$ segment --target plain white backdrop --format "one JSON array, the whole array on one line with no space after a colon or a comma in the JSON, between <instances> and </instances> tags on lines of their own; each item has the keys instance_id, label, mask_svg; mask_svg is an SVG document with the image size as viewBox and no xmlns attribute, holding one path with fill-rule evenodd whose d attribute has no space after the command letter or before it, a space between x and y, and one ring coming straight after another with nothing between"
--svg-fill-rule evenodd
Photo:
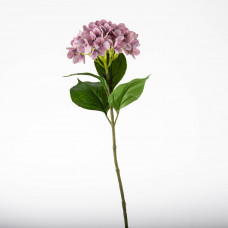
<instances>
[{"instance_id":1,"label":"plain white backdrop","mask_svg":"<svg viewBox=\"0 0 228 228\"><path fill-rule=\"evenodd\" d=\"M74 64L66 58L67 52L65 48L83 25L99 19L110 20L115 23L125 23L127 27L139 34L141 54L135 60L128 56L128 69L122 82L152 74L146 85L143 93L138 101L121 110L117 125L117 153L126 197L130 228L220 228L228 226L228 146L227 142L228 128L228 0L212 0L131 1L117 1L39 0L0 0L0 194L0 228L36 227L49 228L118 228L123 227L122 209L112 152L111 129L104 115L100 112L81 109L72 103L69 94L69 89L76 84L77 78L62 78L63 75L79 72L89 72L96 73L92 60L87 57L86 64ZM93 80L81 75L80 80Z\"/></svg>"}]
</instances>

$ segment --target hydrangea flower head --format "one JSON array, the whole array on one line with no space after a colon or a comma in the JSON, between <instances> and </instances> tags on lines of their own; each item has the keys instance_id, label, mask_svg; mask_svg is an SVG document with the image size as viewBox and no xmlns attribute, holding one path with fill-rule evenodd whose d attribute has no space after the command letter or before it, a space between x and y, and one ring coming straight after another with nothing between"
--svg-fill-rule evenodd
<instances>
[{"instance_id":1,"label":"hydrangea flower head","mask_svg":"<svg viewBox=\"0 0 228 228\"><path fill-rule=\"evenodd\" d=\"M106 58L106 55L109 55L109 59L108 68L112 63L118 56L118 54L123 52L127 55L131 54L130 55L134 58L141 53L138 48L140 45L138 39L138 35L134 32L129 30L123 23L117 24L112 23L111 21L107 22L107 21L103 19L95 22L90 22L88 26L84 25L83 28L83 32L79 31L78 35L71 40L71 47L67 48L68 52L67 56L69 59L73 59L73 63L77 63L82 61L82 59L85 64L85 55L89 56L94 60L98 62L105 62Z\"/></svg>"}]
</instances>

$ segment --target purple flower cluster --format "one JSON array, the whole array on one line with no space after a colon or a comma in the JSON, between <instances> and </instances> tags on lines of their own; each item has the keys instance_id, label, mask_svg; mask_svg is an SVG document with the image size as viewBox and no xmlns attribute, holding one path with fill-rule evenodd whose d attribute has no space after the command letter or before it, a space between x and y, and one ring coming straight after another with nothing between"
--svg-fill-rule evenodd
<instances>
[{"instance_id":1,"label":"purple flower cluster","mask_svg":"<svg viewBox=\"0 0 228 228\"><path fill-rule=\"evenodd\" d=\"M71 47L67 48L68 52L67 56L69 59L73 59L73 63L77 63L82 61L82 59L85 64L85 55L88 55L94 60L103 56L108 52L113 59L117 57L119 53L125 52L125 54L130 55L135 58L135 56L141 54L138 48L140 45L138 39L137 40L138 35L134 32L129 30L123 23L118 24L114 24L110 21L108 22L102 18L102 20L94 22L89 23L88 27L84 25L83 28L83 32L79 31L78 35L71 40Z\"/></svg>"}]
</instances>

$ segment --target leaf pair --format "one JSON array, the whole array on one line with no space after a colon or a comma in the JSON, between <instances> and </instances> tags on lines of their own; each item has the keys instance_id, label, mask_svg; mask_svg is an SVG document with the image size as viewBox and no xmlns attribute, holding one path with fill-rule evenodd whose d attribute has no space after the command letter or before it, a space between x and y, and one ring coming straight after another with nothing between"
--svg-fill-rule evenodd
<instances>
[{"instance_id":1,"label":"leaf pair","mask_svg":"<svg viewBox=\"0 0 228 228\"><path fill-rule=\"evenodd\" d=\"M78 84L70 89L70 93L72 101L79 106L86 109L92 110L103 111L106 115L111 105L119 114L120 109L128 105L138 99L142 93L144 88L145 83L149 76L145 78L139 79L135 79L127 83L120 85L116 88L115 87L123 77L125 73L127 67L126 60L125 56L121 53L116 60L114 60L109 68L109 78L106 78L105 70L99 63L95 62L95 66L97 71L100 76L89 73L82 73L72 74L64 77L79 75L86 75L91 76L96 78L101 82L89 82L87 81L83 82L78 79ZM108 86L111 93L108 97Z\"/></svg>"}]
</instances>

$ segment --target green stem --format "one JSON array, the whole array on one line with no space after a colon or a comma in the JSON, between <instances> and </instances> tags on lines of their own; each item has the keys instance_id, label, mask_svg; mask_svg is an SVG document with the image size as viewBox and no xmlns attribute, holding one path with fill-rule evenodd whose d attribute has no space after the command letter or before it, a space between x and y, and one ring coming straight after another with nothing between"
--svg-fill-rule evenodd
<instances>
[{"instance_id":1,"label":"green stem","mask_svg":"<svg viewBox=\"0 0 228 228\"><path fill-rule=\"evenodd\" d=\"M116 118L114 122L114 124L115 126L119 115L119 113L118 111Z\"/></svg>"},{"instance_id":2,"label":"green stem","mask_svg":"<svg viewBox=\"0 0 228 228\"><path fill-rule=\"evenodd\" d=\"M113 148L113 153L115 166L118 180L119 186L122 202L123 214L124 218L125 228L128 228L128 220L127 216L126 203L123 188L120 174L120 170L118 165L116 149L117 148L116 144L115 127L115 123L114 118L113 109L111 106L110 108L111 122L112 130Z\"/></svg>"},{"instance_id":3,"label":"green stem","mask_svg":"<svg viewBox=\"0 0 228 228\"><path fill-rule=\"evenodd\" d=\"M112 124L108 116L107 115L106 113L105 115L110 124L111 126Z\"/></svg>"},{"instance_id":4,"label":"green stem","mask_svg":"<svg viewBox=\"0 0 228 228\"><path fill-rule=\"evenodd\" d=\"M122 202L123 215L124 217L125 228L128 228L128 220L127 216L126 203L123 188L122 182L120 174L120 170L118 165L116 149L117 148L116 143L115 126L118 115L118 113L115 121L114 116L113 107L110 106L111 125L112 131L113 149L114 162L117 175L119 186ZM106 80L108 85L108 97L110 94L109 77L108 68L109 67L105 67L106 76ZM106 63L105 65L107 66Z\"/></svg>"}]
</instances>

